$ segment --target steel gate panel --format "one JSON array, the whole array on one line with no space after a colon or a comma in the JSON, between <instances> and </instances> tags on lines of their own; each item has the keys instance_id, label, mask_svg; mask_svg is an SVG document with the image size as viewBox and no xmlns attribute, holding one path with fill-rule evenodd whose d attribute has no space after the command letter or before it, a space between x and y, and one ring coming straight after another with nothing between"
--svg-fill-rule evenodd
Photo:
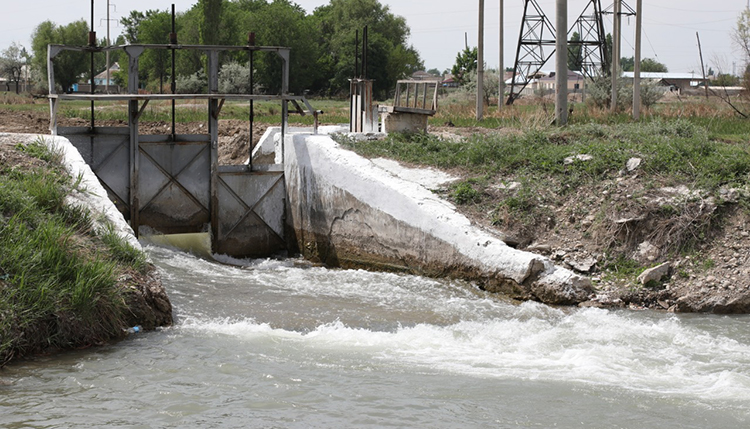
<instances>
[{"instance_id":1,"label":"steel gate panel","mask_svg":"<svg viewBox=\"0 0 750 429\"><path fill-rule=\"evenodd\" d=\"M103 186L107 190L109 198L114 201L116 206L126 219L129 219L129 209L130 187L129 183L130 171L129 148L129 129L122 127L102 127L96 128L93 134L88 127L68 127L59 129L60 134L65 136L79 152L85 161L96 175Z\"/></svg>"},{"instance_id":2,"label":"steel gate panel","mask_svg":"<svg viewBox=\"0 0 750 429\"><path fill-rule=\"evenodd\" d=\"M244 257L262 257L287 250L284 235L285 191L283 173L279 171L263 172L234 172L225 170L219 172L218 201L218 225L214 248L216 253Z\"/></svg>"},{"instance_id":3,"label":"steel gate panel","mask_svg":"<svg viewBox=\"0 0 750 429\"><path fill-rule=\"evenodd\" d=\"M139 145L139 159L140 167L138 185L138 192L140 207L138 216L140 225L148 226L166 234L197 232L205 231L210 221L210 145L208 141L181 141L175 142L141 141Z\"/></svg>"}]
</instances>

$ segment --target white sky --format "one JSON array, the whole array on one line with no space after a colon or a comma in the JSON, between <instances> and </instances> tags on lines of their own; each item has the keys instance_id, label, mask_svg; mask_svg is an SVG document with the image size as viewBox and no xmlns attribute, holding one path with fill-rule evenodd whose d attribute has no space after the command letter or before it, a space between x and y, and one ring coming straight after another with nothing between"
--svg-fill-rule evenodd
<instances>
[{"instance_id":1,"label":"white sky","mask_svg":"<svg viewBox=\"0 0 750 429\"><path fill-rule=\"evenodd\" d=\"M739 14L748 4L748 0L643 0L644 37L643 42L643 56L654 58L667 65L671 72L700 72L700 64L696 33L700 33L705 62L716 70L732 73L735 63L738 74L744 60L738 49L733 45L730 35ZM389 6L392 13L405 17L411 31L411 43L420 53L427 68L447 69L453 65L456 55L464 46L464 34L468 32L469 46L477 46L478 0L379 0L383 4ZM81 18L90 19L91 0L31 0L27 3L22 1L0 0L0 51L14 41L29 48L31 35L37 24L48 19L58 24L66 24ZM162 9L167 11L174 2L178 11L185 11L198 0L110 0L112 38L121 32L117 22L121 16L127 16L130 10ZM514 63L524 0L505 0L505 67L511 67ZM490 68L498 66L499 0L485 0L485 61ZM633 56L635 18L624 18L623 23L623 57ZM97 37L106 35L106 0L94 0ZM573 24L588 3L588 0L569 0L569 25ZM298 0L295 2L311 12L318 6L327 4L330 0ZM555 0L539 0L540 5L554 24ZM611 32L611 14L605 20L606 31ZM611 5L611 0L602 0L604 9ZM635 9L636 0L624 0ZM544 69L553 69L553 64L548 64Z\"/></svg>"}]
</instances>

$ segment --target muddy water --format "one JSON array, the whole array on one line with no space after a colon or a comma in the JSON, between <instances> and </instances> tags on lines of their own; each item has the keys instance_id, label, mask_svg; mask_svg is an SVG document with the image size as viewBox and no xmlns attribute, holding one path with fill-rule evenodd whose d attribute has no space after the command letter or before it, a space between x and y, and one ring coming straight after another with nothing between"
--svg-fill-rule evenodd
<instances>
[{"instance_id":1,"label":"muddy water","mask_svg":"<svg viewBox=\"0 0 750 429\"><path fill-rule=\"evenodd\" d=\"M727 428L750 427L750 317L686 316L649 312L559 309L533 303L517 305L486 294L466 284L399 275L323 269L289 261L254 261L241 268L221 265L165 248L148 248L161 271L176 309L177 326L151 333L137 334L118 344L16 364L0 372L0 428L177 428L188 427L211 428L455 427Z\"/></svg>"}]
</instances>

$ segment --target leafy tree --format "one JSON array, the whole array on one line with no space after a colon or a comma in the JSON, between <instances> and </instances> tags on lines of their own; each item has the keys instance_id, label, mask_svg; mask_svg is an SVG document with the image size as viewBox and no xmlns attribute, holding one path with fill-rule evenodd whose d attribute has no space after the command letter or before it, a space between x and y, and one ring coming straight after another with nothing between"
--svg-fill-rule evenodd
<instances>
[{"instance_id":1,"label":"leafy tree","mask_svg":"<svg viewBox=\"0 0 750 429\"><path fill-rule=\"evenodd\" d=\"M667 66L661 63L654 59L646 58L641 60L641 72L657 72L664 73L668 72ZM630 57L626 58L621 58L621 66L624 71L634 71L635 63L634 57Z\"/></svg>"},{"instance_id":2,"label":"leafy tree","mask_svg":"<svg viewBox=\"0 0 750 429\"><path fill-rule=\"evenodd\" d=\"M709 85L714 86L718 86L722 87L731 86L737 86L740 82L739 78L730 74L720 73L714 81Z\"/></svg>"},{"instance_id":3,"label":"leafy tree","mask_svg":"<svg viewBox=\"0 0 750 429\"><path fill-rule=\"evenodd\" d=\"M750 58L750 8L745 8L739 15L737 19L736 25L731 35L734 42L743 52L746 60Z\"/></svg>"},{"instance_id":4,"label":"leafy tree","mask_svg":"<svg viewBox=\"0 0 750 429\"><path fill-rule=\"evenodd\" d=\"M582 46L571 43L568 48L568 70L575 71L580 71L582 67L583 57L582 50ZM572 42L577 42L581 41L581 37L578 32L574 32L570 40Z\"/></svg>"},{"instance_id":5,"label":"leafy tree","mask_svg":"<svg viewBox=\"0 0 750 429\"><path fill-rule=\"evenodd\" d=\"M635 62L634 57L630 56L632 57L624 57L620 59L620 64L623 71L633 71Z\"/></svg>"},{"instance_id":6,"label":"leafy tree","mask_svg":"<svg viewBox=\"0 0 750 429\"><path fill-rule=\"evenodd\" d=\"M165 44L169 43L169 34L171 31L171 13L167 11L158 11L150 10L145 13L147 18L141 21L137 32L139 41L138 43L149 44ZM139 71L141 75L145 75L148 80L154 80L159 79L159 93L163 92L164 80L167 72L171 67L170 54L168 50L162 49L146 49L140 58Z\"/></svg>"},{"instance_id":7,"label":"leafy tree","mask_svg":"<svg viewBox=\"0 0 750 429\"><path fill-rule=\"evenodd\" d=\"M133 44L141 43L139 35L140 27L141 23L148 18L147 14L157 11L147 11L145 15L143 12L132 10L129 16L120 18L120 23L124 28L124 36L128 43Z\"/></svg>"},{"instance_id":8,"label":"leafy tree","mask_svg":"<svg viewBox=\"0 0 750 429\"><path fill-rule=\"evenodd\" d=\"M460 84L458 85L463 85L468 82L469 76L477 70L477 63L478 51L476 47L472 48L466 48L457 54L455 64L451 70L454 80Z\"/></svg>"},{"instance_id":9,"label":"leafy tree","mask_svg":"<svg viewBox=\"0 0 750 429\"><path fill-rule=\"evenodd\" d=\"M264 46L282 46L291 48L290 61L290 91L295 94L312 88L316 81L320 80L321 67L318 65L319 47L316 42L318 32L313 18L307 15L304 9L288 0L275 0L271 3L263 5L253 2L247 3L255 12L248 13L249 19L244 22L244 35L251 31L256 33L256 44ZM281 58L275 52L255 53L255 82L270 92L280 92L282 64Z\"/></svg>"},{"instance_id":10,"label":"leafy tree","mask_svg":"<svg viewBox=\"0 0 750 429\"><path fill-rule=\"evenodd\" d=\"M382 98L395 88L396 81L424 67L416 49L406 44L410 31L404 18L391 13L388 6L384 6L377 0L331 0L330 4L316 8L313 15L319 31L318 44L322 50L317 64L322 72L322 76L330 76L329 80L319 82L320 86L331 92L342 92L348 90L348 80L355 75L355 31L360 30L360 42L363 27L368 26L368 64L367 77L375 80L373 87L376 97Z\"/></svg>"},{"instance_id":11,"label":"leafy tree","mask_svg":"<svg viewBox=\"0 0 750 429\"><path fill-rule=\"evenodd\" d=\"M223 0L199 0L197 5L202 13L199 22L199 28L201 44L208 45L216 45L220 44L220 32L217 30L221 28L222 18L222 10Z\"/></svg>"},{"instance_id":12,"label":"leafy tree","mask_svg":"<svg viewBox=\"0 0 750 429\"><path fill-rule=\"evenodd\" d=\"M435 76L442 76L442 74L439 69L435 68L433 68L426 71L426 72Z\"/></svg>"},{"instance_id":13,"label":"leafy tree","mask_svg":"<svg viewBox=\"0 0 750 429\"><path fill-rule=\"evenodd\" d=\"M38 25L32 35L32 48L33 54L32 67L37 71L37 75L46 83L47 77L47 44L61 44L77 46L82 46L88 44L88 24L83 20L79 20L64 26L58 26L50 21L45 21ZM77 80L79 76L89 70L90 64L83 52L66 51L57 56L53 61L55 77L56 81L64 91L69 89Z\"/></svg>"},{"instance_id":14,"label":"leafy tree","mask_svg":"<svg viewBox=\"0 0 750 429\"><path fill-rule=\"evenodd\" d=\"M9 47L0 53L0 76L5 76L7 80L16 84L16 93L19 93L19 83L21 79L23 67L26 61L27 55L25 49L14 41Z\"/></svg>"}]
</instances>

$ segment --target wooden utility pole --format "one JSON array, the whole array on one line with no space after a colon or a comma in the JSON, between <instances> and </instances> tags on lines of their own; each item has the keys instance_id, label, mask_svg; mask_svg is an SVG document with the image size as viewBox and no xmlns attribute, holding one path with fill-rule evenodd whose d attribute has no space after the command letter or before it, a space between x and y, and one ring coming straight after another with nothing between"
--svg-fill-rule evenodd
<instances>
[{"instance_id":1,"label":"wooden utility pole","mask_svg":"<svg viewBox=\"0 0 750 429\"><path fill-rule=\"evenodd\" d=\"M702 52L700 37L698 32L696 32L696 35L698 44L699 52L701 63L702 73L705 91L705 96L708 100L709 94L708 83L706 79L706 73Z\"/></svg>"},{"instance_id":2,"label":"wooden utility pole","mask_svg":"<svg viewBox=\"0 0 750 429\"><path fill-rule=\"evenodd\" d=\"M498 111L502 110L504 103L504 39L504 0L499 0L499 4L500 8L499 13L499 63L498 70L499 76L498 99Z\"/></svg>"},{"instance_id":3,"label":"wooden utility pole","mask_svg":"<svg viewBox=\"0 0 750 429\"><path fill-rule=\"evenodd\" d=\"M641 52L642 20L642 0L637 0L636 13L636 25L635 48L634 73L633 96L633 120L639 120L640 116L641 94Z\"/></svg>"},{"instance_id":4,"label":"wooden utility pole","mask_svg":"<svg viewBox=\"0 0 750 429\"><path fill-rule=\"evenodd\" d=\"M617 109L617 81L619 76L620 60L621 18L621 0L614 0L613 35L613 43L611 79L612 79L611 104L611 111L614 113Z\"/></svg>"},{"instance_id":5,"label":"wooden utility pole","mask_svg":"<svg viewBox=\"0 0 750 429\"><path fill-rule=\"evenodd\" d=\"M484 70L484 0L479 0L478 41L477 72L477 83L476 106L476 118L478 121L483 119L483 94L484 90L483 86Z\"/></svg>"},{"instance_id":6,"label":"wooden utility pole","mask_svg":"<svg viewBox=\"0 0 750 429\"><path fill-rule=\"evenodd\" d=\"M555 92L556 96L555 111L555 118L557 126L563 126L567 125L568 116L567 95L567 81L568 76L567 61L568 57L567 36L567 24L568 4L567 0L557 0L556 5L556 61Z\"/></svg>"}]
</instances>

